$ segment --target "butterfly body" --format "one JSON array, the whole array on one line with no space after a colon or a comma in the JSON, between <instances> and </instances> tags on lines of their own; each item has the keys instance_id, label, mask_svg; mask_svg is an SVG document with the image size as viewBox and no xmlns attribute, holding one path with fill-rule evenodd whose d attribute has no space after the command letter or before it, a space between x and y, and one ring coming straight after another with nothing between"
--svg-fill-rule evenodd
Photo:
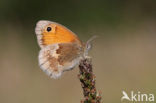
<instances>
[{"instance_id":1,"label":"butterfly body","mask_svg":"<svg viewBox=\"0 0 156 103\"><path fill-rule=\"evenodd\" d=\"M78 38L74 33L62 25L54 22L42 20L37 23L35 31L37 36L38 43L41 49L39 53L39 57L38 57L40 68L48 75L53 78L57 78L61 76L64 71L67 71L73 69L78 63L79 65L79 61L83 58L85 50L85 46Z\"/></svg>"}]
</instances>

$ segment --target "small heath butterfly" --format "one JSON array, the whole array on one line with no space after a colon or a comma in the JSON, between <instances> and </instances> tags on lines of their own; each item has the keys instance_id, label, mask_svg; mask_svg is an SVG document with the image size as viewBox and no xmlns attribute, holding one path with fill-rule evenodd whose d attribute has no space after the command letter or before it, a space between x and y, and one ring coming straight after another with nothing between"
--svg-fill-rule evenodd
<instances>
[{"instance_id":1,"label":"small heath butterfly","mask_svg":"<svg viewBox=\"0 0 156 103\"><path fill-rule=\"evenodd\" d=\"M61 76L63 72L68 71L72 69L77 65L78 65L81 59L87 54L90 47L89 43L82 43L75 33L74 33L64 26L55 22L53 22L45 20L39 20L36 25L35 32L37 37L38 43L41 49L38 56L39 64L40 68L48 75L52 78L57 78Z\"/></svg>"}]
</instances>

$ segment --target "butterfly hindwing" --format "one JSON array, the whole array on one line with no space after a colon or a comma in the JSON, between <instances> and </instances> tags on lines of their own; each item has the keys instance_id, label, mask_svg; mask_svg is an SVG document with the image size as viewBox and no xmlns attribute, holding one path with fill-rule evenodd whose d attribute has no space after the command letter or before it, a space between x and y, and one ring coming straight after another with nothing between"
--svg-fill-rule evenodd
<instances>
[{"instance_id":1,"label":"butterfly hindwing","mask_svg":"<svg viewBox=\"0 0 156 103\"><path fill-rule=\"evenodd\" d=\"M39 64L42 70L46 72L50 77L56 78L60 76L61 76L62 72L65 71L69 70L73 68L79 63L81 56L82 51L83 51L81 47L78 45L74 43L56 43L58 44L54 44L47 46L46 47L41 49L39 55Z\"/></svg>"}]
</instances>

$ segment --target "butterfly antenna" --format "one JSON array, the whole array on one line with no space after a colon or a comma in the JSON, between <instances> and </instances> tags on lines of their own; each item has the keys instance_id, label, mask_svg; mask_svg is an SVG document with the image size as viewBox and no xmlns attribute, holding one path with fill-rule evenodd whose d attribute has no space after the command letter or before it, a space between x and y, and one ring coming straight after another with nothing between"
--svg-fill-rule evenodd
<instances>
[{"instance_id":1,"label":"butterfly antenna","mask_svg":"<svg viewBox=\"0 0 156 103\"><path fill-rule=\"evenodd\" d=\"M88 56L88 54L89 50L93 47L92 46L91 42L97 38L99 36L95 35L91 37L86 43L85 47L85 51L84 56Z\"/></svg>"}]
</instances>

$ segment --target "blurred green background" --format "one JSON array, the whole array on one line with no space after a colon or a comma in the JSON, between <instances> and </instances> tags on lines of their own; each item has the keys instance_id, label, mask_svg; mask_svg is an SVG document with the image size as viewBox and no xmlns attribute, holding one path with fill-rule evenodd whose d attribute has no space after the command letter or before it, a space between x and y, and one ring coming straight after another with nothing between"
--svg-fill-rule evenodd
<instances>
[{"instance_id":1,"label":"blurred green background","mask_svg":"<svg viewBox=\"0 0 156 103\"><path fill-rule=\"evenodd\" d=\"M100 36L94 41L92 51L91 49L90 55L93 59L94 72L96 76L96 85L98 90L102 92L103 103L121 103L122 91L123 89L128 93L132 90L136 92L139 91L142 93L152 93L156 95L156 0L43 0L1 0L0 3L0 55L0 103L79 103L83 97L80 83L77 77L78 72L78 68L71 71L67 72L58 80L51 79L38 67L38 53L40 49L38 46L34 30L37 20L51 20L63 24L69 28L79 36L81 40L85 41L94 35Z\"/></svg>"}]
</instances>

